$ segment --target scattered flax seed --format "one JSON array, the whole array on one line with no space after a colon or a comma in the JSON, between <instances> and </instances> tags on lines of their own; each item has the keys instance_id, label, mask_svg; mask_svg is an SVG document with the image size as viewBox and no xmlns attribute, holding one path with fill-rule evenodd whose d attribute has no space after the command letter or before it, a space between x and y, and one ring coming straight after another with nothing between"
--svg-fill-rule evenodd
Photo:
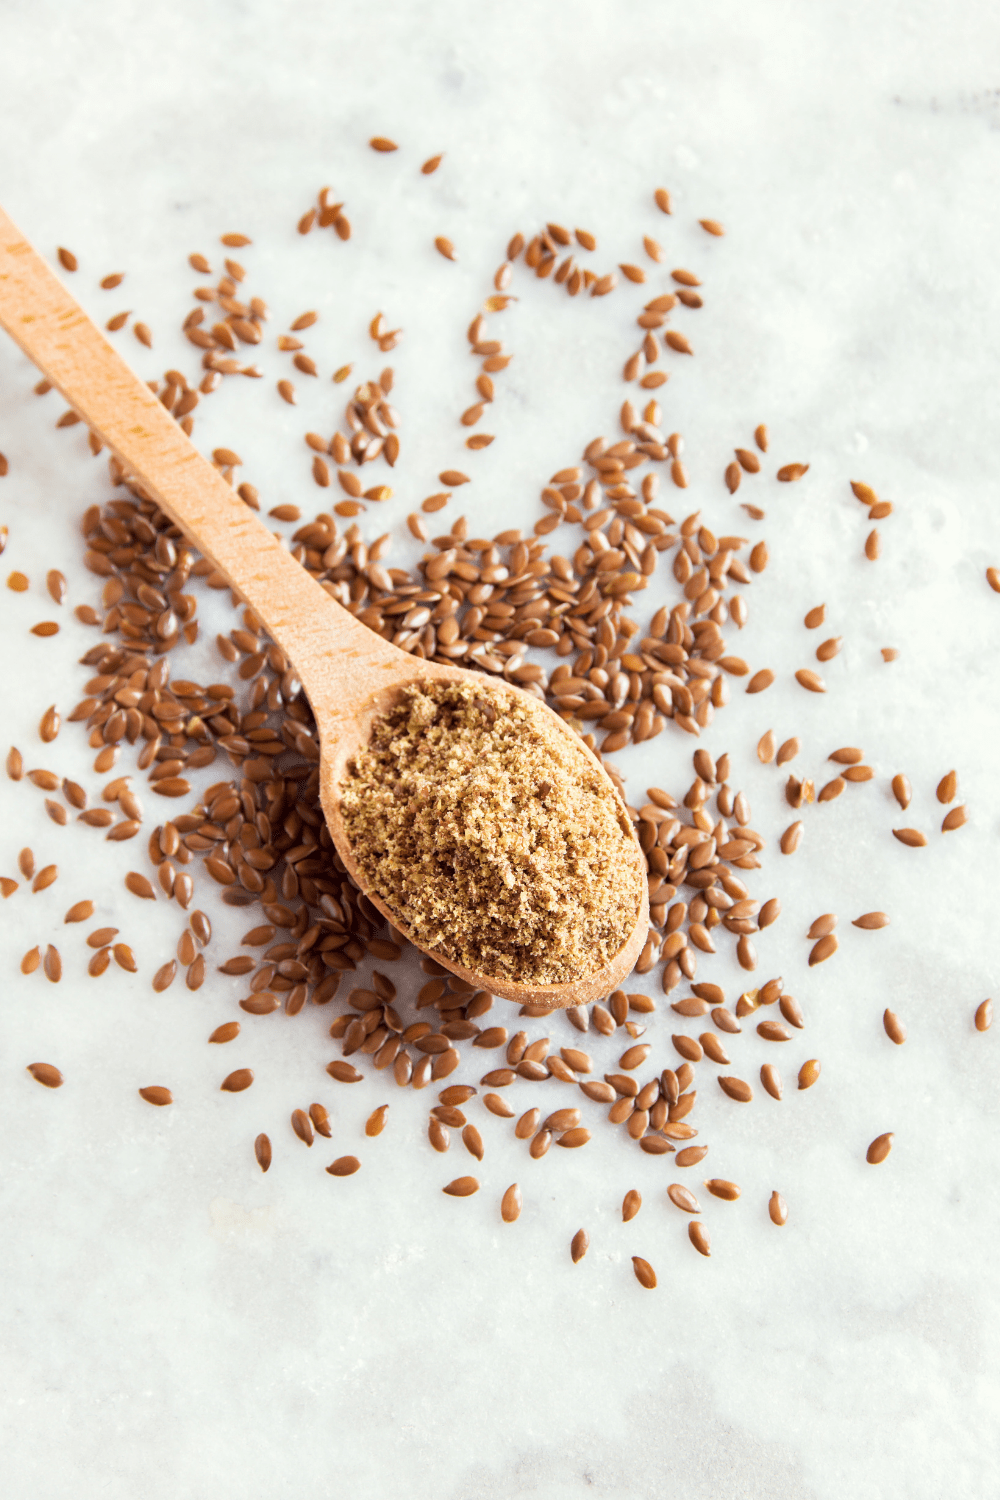
<instances>
[{"instance_id":1,"label":"scattered flax seed","mask_svg":"<svg viewBox=\"0 0 1000 1500\"><path fill-rule=\"evenodd\" d=\"M648 1261L638 1256L633 1256L632 1261L634 1273L641 1286L646 1289L655 1289L657 1285L657 1278L654 1270Z\"/></svg>"},{"instance_id":2,"label":"scattered flax seed","mask_svg":"<svg viewBox=\"0 0 1000 1500\"><path fill-rule=\"evenodd\" d=\"M779 1071L773 1064L763 1064L760 1070L761 1083L765 1090L771 1097L780 1102L783 1096L783 1086Z\"/></svg>"},{"instance_id":3,"label":"scattered flax seed","mask_svg":"<svg viewBox=\"0 0 1000 1500\"><path fill-rule=\"evenodd\" d=\"M17 592L25 592L29 587L29 578L22 572L15 570L8 575L6 586L12 591Z\"/></svg>"},{"instance_id":4,"label":"scattered flax seed","mask_svg":"<svg viewBox=\"0 0 1000 1500\"><path fill-rule=\"evenodd\" d=\"M803 1090L813 1086L820 1076L821 1065L818 1059L809 1059L801 1066L798 1076L798 1090Z\"/></svg>"},{"instance_id":5,"label":"scattered flax seed","mask_svg":"<svg viewBox=\"0 0 1000 1500\"><path fill-rule=\"evenodd\" d=\"M991 999L985 999L977 1008L974 1018L975 1029L983 1033L991 1027L993 1015L993 1003Z\"/></svg>"},{"instance_id":6,"label":"scattered flax seed","mask_svg":"<svg viewBox=\"0 0 1000 1500\"><path fill-rule=\"evenodd\" d=\"M575 1265L586 1255L590 1242L587 1230L580 1228L573 1237L571 1244L571 1256Z\"/></svg>"},{"instance_id":7,"label":"scattered flax seed","mask_svg":"<svg viewBox=\"0 0 1000 1500\"><path fill-rule=\"evenodd\" d=\"M797 737L793 737L782 743L778 750L776 758L776 764L780 766L795 758L801 750L801 743Z\"/></svg>"},{"instance_id":8,"label":"scattered flax seed","mask_svg":"<svg viewBox=\"0 0 1000 1500\"><path fill-rule=\"evenodd\" d=\"M452 1180L441 1190L447 1195L457 1197L464 1197L471 1196L479 1190L480 1185L479 1180L472 1176L464 1176Z\"/></svg>"},{"instance_id":9,"label":"scattered flax seed","mask_svg":"<svg viewBox=\"0 0 1000 1500\"><path fill-rule=\"evenodd\" d=\"M69 272L75 272L78 268L78 260L75 254L65 247L58 247L57 252L58 258L60 263L65 270Z\"/></svg>"},{"instance_id":10,"label":"scattered flax seed","mask_svg":"<svg viewBox=\"0 0 1000 1500\"><path fill-rule=\"evenodd\" d=\"M665 214L671 214L672 210L670 196L667 190L661 187L656 189L654 195L654 200L658 208Z\"/></svg>"},{"instance_id":11,"label":"scattered flax seed","mask_svg":"<svg viewBox=\"0 0 1000 1500\"><path fill-rule=\"evenodd\" d=\"M133 951L127 944L118 943L113 946L112 953L116 963L125 971L132 973L138 971Z\"/></svg>"},{"instance_id":12,"label":"scattered flax seed","mask_svg":"<svg viewBox=\"0 0 1000 1500\"><path fill-rule=\"evenodd\" d=\"M831 933L816 942L810 952L808 962L810 968L825 961L837 951L838 941L835 935Z\"/></svg>"},{"instance_id":13,"label":"scattered flax seed","mask_svg":"<svg viewBox=\"0 0 1000 1500\"><path fill-rule=\"evenodd\" d=\"M897 1045L901 1045L906 1041L907 1035L906 1026L894 1012L887 1008L884 1012L883 1017L884 1030L891 1041Z\"/></svg>"},{"instance_id":14,"label":"scattered flax seed","mask_svg":"<svg viewBox=\"0 0 1000 1500\"><path fill-rule=\"evenodd\" d=\"M252 244L252 240L244 234L238 233L227 233L220 236L220 243L231 248L240 248Z\"/></svg>"},{"instance_id":15,"label":"scattered flax seed","mask_svg":"<svg viewBox=\"0 0 1000 1500\"><path fill-rule=\"evenodd\" d=\"M866 539L864 549L866 558L870 560L877 560L880 555L880 538L878 530L875 529L871 531Z\"/></svg>"},{"instance_id":16,"label":"scattered flax seed","mask_svg":"<svg viewBox=\"0 0 1000 1500\"><path fill-rule=\"evenodd\" d=\"M967 820L967 814L966 807L962 805L951 810L945 817L940 828L942 832L953 831L964 825Z\"/></svg>"},{"instance_id":17,"label":"scattered flax seed","mask_svg":"<svg viewBox=\"0 0 1000 1500\"><path fill-rule=\"evenodd\" d=\"M51 1064L41 1062L27 1065L27 1070L37 1082L48 1088L53 1089L62 1086L64 1079L62 1074L58 1068Z\"/></svg>"},{"instance_id":18,"label":"scattered flax seed","mask_svg":"<svg viewBox=\"0 0 1000 1500\"><path fill-rule=\"evenodd\" d=\"M58 877L58 867L53 864L43 868L34 879L32 885L32 892L36 893L49 887Z\"/></svg>"},{"instance_id":19,"label":"scattered flax seed","mask_svg":"<svg viewBox=\"0 0 1000 1500\"><path fill-rule=\"evenodd\" d=\"M175 960L171 960L157 970L152 982L152 987L157 994L165 991L173 981L177 972L177 964Z\"/></svg>"},{"instance_id":20,"label":"scattered flax seed","mask_svg":"<svg viewBox=\"0 0 1000 1500\"><path fill-rule=\"evenodd\" d=\"M737 1102L745 1103L753 1101L753 1091L751 1085L743 1080L729 1075L720 1075L717 1080L720 1087L727 1096Z\"/></svg>"},{"instance_id":21,"label":"scattered flax seed","mask_svg":"<svg viewBox=\"0 0 1000 1500\"><path fill-rule=\"evenodd\" d=\"M801 842L803 831L803 825L800 820L790 825L780 837L779 846L782 853L788 855L796 852Z\"/></svg>"},{"instance_id":22,"label":"scattered flax seed","mask_svg":"<svg viewBox=\"0 0 1000 1500\"><path fill-rule=\"evenodd\" d=\"M9 898L19 887L19 883L8 877L0 877L0 895L5 899Z\"/></svg>"},{"instance_id":23,"label":"scattered flax seed","mask_svg":"<svg viewBox=\"0 0 1000 1500\"><path fill-rule=\"evenodd\" d=\"M736 1201L741 1195L741 1190L736 1183L723 1179L707 1179L704 1184L708 1191L715 1197L725 1201Z\"/></svg>"},{"instance_id":24,"label":"scattered flax seed","mask_svg":"<svg viewBox=\"0 0 1000 1500\"><path fill-rule=\"evenodd\" d=\"M310 1105L308 1114L313 1126L318 1134L328 1139L332 1137L332 1127L327 1109L321 1103L315 1102ZM366 1134L379 1134L379 1130L369 1132L366 1127ZM388 1106L381 1106L382 1111L387 1110ZM379 1114L377 1109L372 1118Z\"/></svg>"},{"instance_id":25,"label":"scattered flax seed","mask_svg":"<svg viewBox=\"0 0 1000 1500\"><path fill-rule=\"evenodd\" d=\"M711 1253L710 1238L707 1230L701 1221L693 1221L688 1224L688 1236L695 1249L703 1256L710 1257Z\"/></svg>"},{"instance_id":26,"label":"scattered flax seed","mask_svg":"<svg viewBox=\"0 0 1000 1500\"><path fill-rule=\"evenodd\" d=\"M774 671L765 668L760 670L751 677L746 688L746 694L755 694L763 691L772 685L775 679Z\"/></svg>"},{"instance_id":27,"label":"scattered flax seed","mask_svg":"<svg viewBox=\"0 0 1000 1500\"><path fill-rule=\"evenodd\" d=\"M272 1146L269 1138L264 1132L255 1137L254 1148L255 1157L262 1172L267 1173L272 1161Z\"/></svg>"},{"instance_id":28,"label":"scattered flax seed","mask_svg":"<svg viewBox=\"0 0 1000 1500\"><path fill-rule=\"evenodd\" d=\"M768 430L765 424L761 424L756 427L754 435L757 446L762 452L768 452Z\"/></svg>"},{"instance_id":29,"label":"scattered flax seed","mask_svg":"<svg viewBox=\"0 0 1000 1500\"><path fill-rule=\"evenodd\" d=\"M373 1137L380 1135L384 1128L389 1106L384 1104L373 1111L366 1122L365 1130L366 1136Z\"/></svg>"},{"instance_id":30,"label":"scattered flax seed","mask_svg":"<svg viewBox=\"0 0 1000 1500\"><path fill-rule=\"evenodd\" d=\"M154 888L148 878L138 872L129 872L126 876L124 882L126 889L141 899L156 900Z\"/></svg>"},{"instance_id":31,"label":"scattered flax seed","mask_svg":"<svg viewBox=\"0 0 1000 1500\"><path fill-rule=\"evenodd\" d=\"M23 775L23 759L19 750L15 747L11 747L6 758L6 771L9 779L16 781L21 780Z\"/></svg>"},{"instance_id":32,"label":"scattered flax seed","mask_svg":"<svg viewBox=\"0 0 1000 1500\"><path fill-rule=\"evenodd\" d=\"M25 953L20 964L20 969L22 974L27 975L36 972L40 965L41 961L41 949L37 946Z\"/></svg>"},{"instance_id":33,"label":"scattered flax seed","mask_svg":"<svg viewBox=\"0 0 1000 1500\"><path fill-rule=\"evenodd\" d=\"M455 248L451 240L444 236L437 236L434 241L435 247L442 256L452 261L457 259Z\"/></svg>"},{"instance_id":34,"label":"scattered flax seed","mask_svg":"<svg viewBox=\"0 0 1000 1500\"><path fill-rule=\"evenodd\" d=\"M819 605L809 610L804 618L804 623L807 629L816 629L825 622L825 605Z\"/></svg>"},{"instance_id":35,"label":"scattered flax seed","mask_svg":"<svg viewBox=\"0 0 1000 1500\"><path fill-rule=\"evenodd\" d=\"M613 795L581 753L546 730L529 706L484 686L444 683L407 690L399 706L375 723L369 748L355 756L342 787L342 814L360 866L379 894L402 917L424 947L436 948L472 969L545 984L591 971L618 952L633 926L639 898L634 867L626 857L629 838Z\"/></svg>"},{"instance_id":36,"label":"scattered flax seed","mask_svg":"<svg viewBox=\"0 0 1000 1500\"><path fill-rule=\"evenodd\" d=\"M124 279L124 273L112 273L101 279L100 286L103 289L113 289L120 285Z\"/></svg>"},{"instance_id":37,"label":"scattered flax seed","mask_svg":"<svg viewBox=\"0 0 1000 1500\"><path fill-rule=\"evenodd\" d=\"M895 648L881 648L881 654L885 662L890 663L898 659L900 652Z\"/></svg>"},{"instance_id":38,"label":"scattered flax seed","mask_svg":"<svg viewBox=\"0 0 1000 1500\"><path fill-rule=\"evenodd\" d=\"M638 1190L632 1189L625 1194L622 1207L622 1217L624 1223L633 1219L638 1213L641 1207L642 1199Z\"/></svg>"},{"instance_id":39,"label":"scattered flax seed","mask_svg":"<svg viewBox=\"0 0 1000 1500\"><path fill-rule=\"evenodd\" d=\"M757 755L762 764L769 764L775 757L775 734L769 729L760 739L757 746Z\"/></svg>"},{"instance_id":40,"label":"scattered flax seed","mask_svg":"<svg viewBox=\"0 0 1000 1500\"><path fill-rule=\"evenodd\" d=\"M1000 593L1000 569L993 567L989 567L986 571L986 576L992 591Z\"/></svg>"},{"instance_id":41,"label":"scattered flax seed","mask_svg":"<svg viewBox=\"0 0 1000 1500\"><path fill-rule=\"evenodd\" d=\"M809 464L793 463L779 468L777 472L777 479L782 482L795 482L799 480L803 477L810 467Z\"/></svg>"},{"instance_id":42,"label":"scattered flax seed","mask_svg":"<svg viewBox=\"0 0 1000 1500\"><path fill-rule=\"evenodd\" d=\"M826 692L825 684L818 674L809 669L799 669L794 674L797 682L809 691L816 693Z\"/></svg>"},{"instance_id":43,"label":"scattered flax seed","mask_svg":"<svg viewBox=\"0 0 1000 1500\"><path fill-rule=\"evenodd\" d=\"M681 1184L671 1184L666 1191L671 1202L682 1211L693 1214L699 1214L701 1210L697 1200L692 1192L685 1186Z\"/></svg>"},{"instance_id":44,"label":"scattered flax seed","mask_svg":"<svg viewBox=\"0 0 1000 1500\"><path fill-rule=\"evenodd\" d=\"M171 1090L164 1086L148 1086L138 1089L139 1096L149 1104L160 1107L167 1106L173 1103L173 1098Z\"/></svg>"},{"instance_id":45,"label":"scattered flax seed","mask_svg":"<svg viewBox=\"0 0 1000 1500\"><path fill-rule=\"evenodd\" d=\"M443 158L443 153L431 157L423 163L420 170L423 175L429 175L435 172L438 168Z\"/></svg>"},{"instance_id":46,"label":"scattered flax seed","mask_svg":"<svg viewBox=\"0 0 1000 1500\"><path fill-rule=\"evenodd\" d=\"M397 143L386 137L377 136L370 139L369 144L374 151L381 153L391 153L398 149Z\"/></svg>"},{"instance_id":47,"label":"scattered flax seed","mask_svg":"<svg viewBox=\"0 0 1000 1500\"><path fill-rule=\"evenodd\" d=\"M220 1085L220 1090L233 1093L244 1091L252 1085L254 1077L253 1071L248 1068L242 1068L234 1071L227 1076Z\"/></svg>"},{"instance_id":48,"label":"scattered flax seed","mask_svg":"<svg viewBox=\"0 0 1000 1500\"><path fill-rule=\"evenodd\" d=\"M77 923L89 919L93 914L95 906L92 900L82 900L69 908L64 918L64 923Z\"/></svg>"},{"instance_id":49,"label":"scattered flax seed","mask_svg":"<svg viewBox=\"0 0 1000 1500\"><path fill-rule=\"evenodd\" d=\"M909 847L924 847L927 843L927 837L920 831L912 828L892 829L894 837L900 842Z\"/></svg>"},{"instance_id":50,"label":"scattered flax seed","mask_svg":"<svg viewBox=\"0 0 1000 1500\"><path fill-rule=\"evenodd\" d=\"M833 931L837 922L836 916L831 913L826 913L814 920L810 926L807 936L811 941L825 936Z\"/></svg>"},{"instance_id":51,"label":"scattered flax seed","mask_svg":"<svg viewBox=\"0 0 1000 1500\"><path fill-rule=\"evenodd\" d=\"M788 1211L786 1202L780 1193L775 1190L770 1197L768 1207L769 1216L773 1224L780 1227L787 1223Z\"/></svg>"},{"instance_id":52,"label":"scattered flax seed","mask_svg":"<svg viewBox=\"0 0 1000 1500\"><path fill-rule=\"evenodd\" d=\"M879 930L890 925L890 920L886 912L874 911L862 915L852 921L853 926L866 930Z\"/></svg>"},{"instance_id":53,"label":"scattered flax seed","mask_svg":"<svg viewBox=\"0 0 1000 1500\"><path fill-rule=\"evenodd\" d=\"M50 621L42 621L31 628L31 633L36 636L45 638L53 636L58 633L60 628L58 623Z\"/></svg>"},{"instance_id":54,"label":"scattered flax seed","mask_svg":"<svg viewBox=\"0 0 1000 1500\"><path fill-rule=\"evenodd\" d=\"M315 1138L315 1133L313 1123L308 1113L301 1109L297 1109L292 1112L291 1121L293 1131L304 1144L311 1148Z\"/></svg>"},{"instance_id":55,"label":"scattered flax seed","mask_svg":"<svg viewBox=\"0 0 1000 1500\"><path fill-rule=\"evenodd\" d=\"M891 1151L894 1139L894 1132L887 1132L874 1139L869 1146L866 1153L866 1161L870 1164L880 1164L885 1161Z\"/></svg>"},{"instance_id":56,"label":"scattered flax seed","mask_svg":"<svg viewBox=\"0 0 1000 1500\"><path fill-rule=\"evenodd\" d=\"M701 219L699 222L700 226L708 233L714 236L720 237L725 234L724 228L718 221L711 219Z\"/></svg>"},{"instance_id":57,"label":"scattered flax seed","mask_svg":"<svg viewBox=\"0 0 1000 1500\"><path fill-rule=\"evenodd\" d=\"M57 949L51 944L47 946L43 962L43 970L47 979L53 983L58 983L62 976L62 964L61 957Z\"/></svg>"},{"instance_id":58,"label":"scattered flax seed","mask_svg":"<svg viewBox=\"0 0 1000 1500\"><path fill-rule=\"evenodd\" d=\"M152 347L152 334L148 327L145 323L137 321L133 326L133 332L138 341L147 347Z\"/></svg>"},{"instance_id":59,"label":"scattered flax seed","mask_svg":"<svg viewBox=\"0 0 1000 1500\"><path fill-rule=\"evenodd\" d=\"M221 1025L213 1030L208 1039L209 1043L216 1044L223 1044L235 1039L240 1033L240 1022L232 1021Z\"/></svg>"},{"instance_id":60,"label":"scattered flax seed","mask_svg":"<svg viewBox=\"0 0 1000 1500\"><path fill-rule=\"evenodd\" d=\"M505 1192L501 1201L501 1217L505 1223L515 1222L520 1215L522 1207L522 1194L518 1184L514 1183L510 1185Z\"/></svg>"}]
</instances>

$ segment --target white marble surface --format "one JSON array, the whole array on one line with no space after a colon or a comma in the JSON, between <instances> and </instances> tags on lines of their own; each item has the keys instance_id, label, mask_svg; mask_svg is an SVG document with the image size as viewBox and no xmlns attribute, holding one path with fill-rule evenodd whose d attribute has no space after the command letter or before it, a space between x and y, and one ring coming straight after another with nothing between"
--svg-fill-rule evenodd
<instances>
[{"instance_id":1,"label":"white marble surface","mask_svg":"<svg viewBox=\"0 0 1000 1500\"><path fill-rule=\"evenodd\" d=\"M641 233L655 233L705 274L708 306L690 322L699 354L669 385L668 424L687 433L692 500L719 530L742 518L717 478L730 448L767 420L777 459L812 463L802 485L757 481L772 558L739 648L782 680L763 698L736 697L706 740L731 751L765 833L785 826L779 774L752 757L760 732L800 733L811 773L837 743L862 743L879 779L813 816L794 862L768 850L756 889L784 901L782 922L760 938L762 972L781 972L809 1013L809 1030L786 1051L825 1063L816 1089L740 1110L703 1082L698 1117L712 1172L743 1184L742 1202L705 1204L714 1257L695 1256L662 1188L681 1174L599 1127L588 1150L534 1161L491 1116L479 1197L452 1202L438 1190L467 1160L433 1155L422 1132L427 1100L372 1081L338 1093L326 1078L328 1011L252 1022L226 1050L202 1042L235 1009L235 981L153 996L148 977L177 940L177 910L141 908L121 890L122 852L83 828L51 826L32 787L0 784L0 872L26 842L67 871L44 896L18 892L0 912L0 1227L3 1492L14 1500L231 1495L573 1500L580 1495L883 1500L998 1494L997 1036L972 1031L972 1010L994 985L997 851L995 651L1000 605L982 575L1000 556L996 472L999 15L985 4L591 3L585 6L247 3L69 6L38 0L0 13L1 201L44 251L68 242L82 259L74 287L97 312L134 306L157 333L153 354L122 344L146 376L187 355L173 328L190 283L183 257L237 227L259 241L245 257L280 322L312 304L325 313L311 345L325 367L367 354L364 326L378 307L407 330L396 359L407 443L393 525L462 452L454 420L469 384L463 331L512 230L549 217L593 227L609 262L637 255ZM0 446L12 459L0 502L12 538L2 563L32 575L29 595L2 594L4 735L38 762L98 785L71 727L47 750L33 736L42 708L77 699L88 632L68 622L55 642L26 634L55 611L41 589L45 566L64 568L76 603L96 591L80 567L75 518L107 485L76 431L53 431L57 405L30 397L30 370L0 345ZM635 294L576 307L533 285L504 330L517 354L467 506L484 530L533 516L538 483L614 419ZM319 506L297 435L334 414L325 383L294 412L276 398L270 380L214 399L198 440L236 445L266 497ZM141 973L91 981L61 913L98 887L101 916L142 947ZM907 821L936 828L935 781L956 765L970 826L917 852L895 844L887 778L905 769L917 793ZM358 1177L334 1182L288 1130L288 1112L316 1097L333 1108L336 1148L364 1156ZM798 622L821 599L846 645L819 700L788 684L817 641ZM324 180L347 199L356 234L349 247L295 239L290 226ZM619 759L631 786L682 785L691 742L671 735ZM862 477L895 502L878 565L860 556L866 518L846 487ZM823 910L841 913L842 947L834 962L809 972L804 927ZM60 942L68 974L58 988L16 972L26 946ZM60 1064L68 1084L48 1094L23 1071L38 1056ZM515 1227L499 1223L497 1199L516 1177L527 1205ZM242 1062L258 1071L253 1090L220 1096L218 1078ZM887 933L856 933L847 919L878 905L892 913ZM911 1040L896 1050L880 1029L885 1004L906 1017ZM867 1141L893 1128L897 1147L881 1169L864 1165ZM261 1177L249 1144L262 1127L275 1139L275 1165ZM741 1071L753 1076L768 1051L751 1033L738 1040ZM661 1284L649 1295L631 1277L630 1254L652 1260ZM389 1097L390 1127L369 1144L360 1122ZM155 1112L134 1090L169 1082L178 1103ZM765 1215L772 1186L787 1196L791 1218L779 1232ZM643 1212L622 1226L618 1206L627 1186L643 1189ZM121 293L97 293L96 277L117 266L130 272ZM450 266L428 247L437 232L453 237L462 259ZM724 219L728 238L712 243L693 224L700 214ZM362 144L378 130L406 149L377 159ZM648 202L661 181L678 200L669 223ZM670 1016L661 1006L649 1032L668 1061ZM574 1268L567 1241L584 1223L593 1248ZM446 165L427 181L414 166L441 149ZM740 974L722 958L712 973L734 991ZM242 928L219 917L215 952Z\"/></svg>"}]
</instances>

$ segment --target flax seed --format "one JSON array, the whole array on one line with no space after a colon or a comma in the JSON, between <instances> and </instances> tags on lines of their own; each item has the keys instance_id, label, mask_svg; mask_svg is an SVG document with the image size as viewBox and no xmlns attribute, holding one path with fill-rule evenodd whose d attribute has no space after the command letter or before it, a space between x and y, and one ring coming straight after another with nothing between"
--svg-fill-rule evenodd
<instances>
[{"instance_id":1,"label":"flax seed","mask_svg":"<svg viewBox=\"0 0 1000 1500\"><path fill-rule=\"evenodd\" d=\"M479 1190L480 1185L478 1180L470 1175L454 1179L441 1190L446 1194L455 1197L464 1197L471 1196Z\"/></svg>"},{"instance_id":2,"label":"flax seed","mask_svg":"<svg viewBox=\"0 0 1000 1500\"><path fill-rule=\"evenodd\" d=\"M813 1086L818 1079L821 1071L821 1065L818 1059L808 1059L800 1068L798 1076L798 1090L803 1090Z\"/></svg>"},{"instance_id":3,"label":"flax seed","mask_svg":"<svg viewBox=\"0 0 1000 1500\"><path fill-rule=\"evenodd\" d=\"M909 847L922 847L927 845L927 838L921 831L910 828L892 829L894 837L900 842Z\"/></svg>"},{"instance_id":4,"label":"flax seed","mask_svg":"<svg viewBox=\"0 0 1000 1500\"><path fill-rule=\"evenodd\" d=\"M688 1236L695 1249L703 1256L710 1257L711 1253L709 1233L700 1221L693 1221L688 1224Z\"/></svg>"},{"instance_id":5,"label":"flax seed","mask_svg":"<svg viewBox=\"0 0 1000 1500\"><path fill-rule=\"evenodd\" d=\"M636 1278L644 1289L655 1289L657 1285L656 1273L650 1263L641 1257L633 1256L632 1261L634 1273Z\"/></svg>"},{"instance_id":6,"label":"flax seed","mask_svg":"<svg viewBox=\"0 0 1000 1500\"><path fill-rule=\"evenodd\" d=\"M325 1169L328 1174L335 1177L346 1177L355 1174L360 1168L361 1163L357 1157L352 1155L346 1155L335 1160Z\"/></svg>"},{"instance_id":7,"label":"flax seed","mask_svg":"<svg viewBox=\"0 0 1000 1500\"><path fill-rule=\"evenodd\" d=\"M780 1075L776 1067L771 1064L763 1064L760 1073L761 1083L765 1090L771 1097L780 1102L783 1096L783 1087Z\"/></svg>"},{"instance_id":8,"label":"flax seed","mask_svg":"<svg viewBox=\"0 0 1000 1500\"><path fill-rule=\"evenodd\" d=\"M52 1064L40 1062L27 1065L27 1070L35 1080L47 1088L53 1089L62 1086L64 1078L60 1070Z\"/></svg>"},{"instance_id":9,"label":"flax seed","mask_svg":"<svg viewBox=\"0 0 1000 1500\"><path fill-rule=\"evenodd\" d=\"M246 1068L233 1070L220 1084L220 1090L232 1093L242 1092L252 1085L254 1078L253 1070Z\"/></svg>"},{"instance_id":10,"label":"flax seed","mask_svg":"<svg viewBox=\"0 0 1000 1500\"><path fill-rule=\"evenodd\" d=\"M874 1139L869 1146L866 1153L866 1159L869 1164L881 1164L891 1152L895 1135L891 1132L887 1132Z\"/></svg>"},{"instance_id":11,"label":"flax seed","mask_svg":"<svg viewBox=\"0 0 1000 1500\"><path fill-rule=\"evenodd\" d=\"M886 1009L883 1015L883 1023L886 1034L896 1045L902 1045L907 1039L907 1030L904 1024L892 1010Z\"/></svg>"},{"instance_id":12,"label":"flax seed","mask_svg":"<svg viewBox=\"0 0 1000 1500\"><path fill-rule=\"evenodd\" d=\"M148 1086L138 1089L139 1096L146 1102L157 1107L167 1106L173 1103L172 1091L164 1086Z\"/></svg>"},{"instance_id":13,"label":"flax seed","mask_svg":"<svg viewBox=\"0 0 1000 1500\"><path fill-rule=\"evenodd\" d=\"M977 1031L984 1032L989 1029L992 1023L993 1011L993 1004L991 999L986 999L977 1007L974 1018L975 1027Z\"/></svg>"},{"instance_id":14,"label":"flax seed","mask_svg":"<svg viewBox=\"0 0 1000 1500\"><path fill-rule=\"evenodd\" d=\"M738 1185L733 1182L723 1179L710 1179L705 1181L704 1185L713 1196L726 1201L735 1201L741 1196L741 1191Z\"/></svg>"},{"instance_id":15,"label":"flax seed","mask_svg":"<svg viewBox=\"0 0 1000 1500\"><path fill-rule=\"evenodd\" d=\"M787 1221L788 1213L787 1205L782 1195L775 1190L771 1194L768 1205L768 1212L772 1223L779 1227L783 1226Z\"/></svg>"},{"instance_id":16,"label":"flax seed","mask_svg":"<svg viewBox=\"0 0 1000 1500\"><path fill-rule=\"evenodd\" d=\"M757 746L757 757L764 764L770 763L775 757L775 737L773 731L769 730L760 739Z\"/></svg>"}]
</instances>

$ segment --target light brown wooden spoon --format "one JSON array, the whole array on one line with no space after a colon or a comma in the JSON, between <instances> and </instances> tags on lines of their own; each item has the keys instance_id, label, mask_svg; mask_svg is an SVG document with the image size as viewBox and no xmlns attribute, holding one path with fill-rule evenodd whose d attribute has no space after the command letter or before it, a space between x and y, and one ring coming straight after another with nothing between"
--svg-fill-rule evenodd
<instances>
[{"instance_id":1,"label":"light brown wooden spoon","mask_svg":"<svg viewBox=\"0 0 1000 1500\"><path fill-rule=\"evenodd\" d=\"M0 208L0 323L82 418L247 603L288 658L307 695L319 731L322 805L335 847L356 884L405 937L411 937L405 925L368 884L355 859L340 814L339 788L349 757L368 741L373 720L398 698L404 686L423 680L483 680L479 674L418 659L391 645L354 619L299 565L196 448L141 379L127 365ZM521 1003L568 1007L607 996L631 970L644 943L648 926L645 862L624 807L620 822L630 831L629 853L640 894L635 928L618 954L600 969L573 982L550 985L519 984L468 970L433 951L432 957L468 983ZM578 754L587 755L573 731L538 700L492 678L492 685L533 706L551 731L568 737Z\"/></svg>"}]
</instances>

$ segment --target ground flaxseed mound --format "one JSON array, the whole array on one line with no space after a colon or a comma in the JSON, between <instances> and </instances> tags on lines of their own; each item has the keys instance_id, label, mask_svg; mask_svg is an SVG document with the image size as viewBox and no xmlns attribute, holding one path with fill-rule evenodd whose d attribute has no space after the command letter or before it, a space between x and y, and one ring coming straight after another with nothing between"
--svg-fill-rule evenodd
<instances>
[{"instance_id":1,"label":"ground flaxseed mound","mask_svg":"<svg viewBox=\"0 0 1000 1500\"><path fill-rule=\"evenodd\" d=\"M582 745L578 751L558 733L546 732L529 700L471 683L432 683L407 690L401 703L375 723L369 746L351 761L342 789L342 813L360 868L373 888L409 928L417 944L485 974L532 984L560 983L593 973L620 950L635 925L640 900L639 875L624 810Z\"/></svg>"}]
</instances>

